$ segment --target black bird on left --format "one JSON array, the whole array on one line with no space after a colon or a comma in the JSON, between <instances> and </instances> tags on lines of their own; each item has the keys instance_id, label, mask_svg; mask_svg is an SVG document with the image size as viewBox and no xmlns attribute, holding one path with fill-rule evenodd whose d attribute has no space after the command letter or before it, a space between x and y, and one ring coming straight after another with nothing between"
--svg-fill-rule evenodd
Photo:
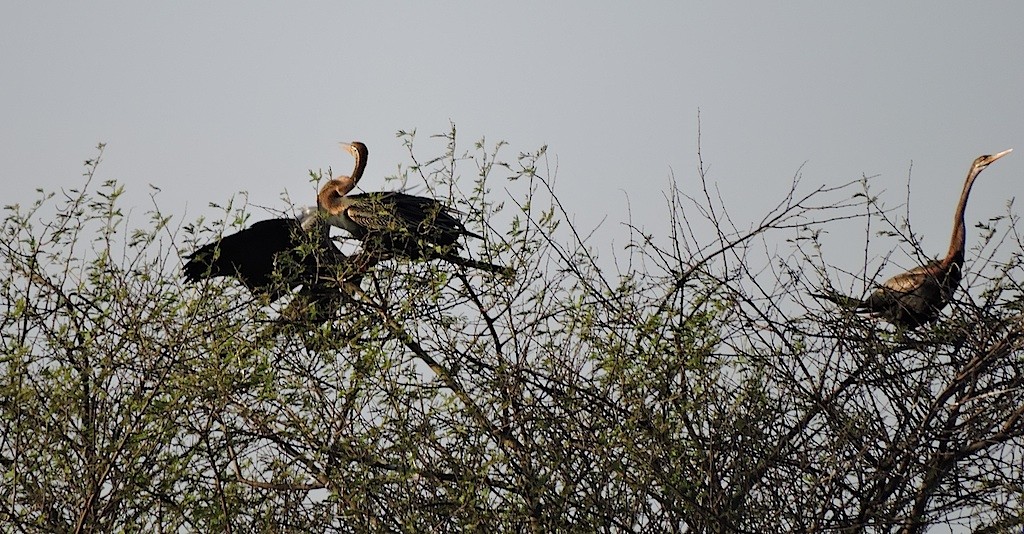
<instances>
[{"instance_id":1,"label":"black bird on left","mask_svg":"<svg viewBox=\"0 0 1024 534\"><path fill-rule=\"evenodd\" d=\"M339 250L329 236L329 226L314 212L307 212L298 218L278 218L260 221L247 228L199 248L189 256L184 268L184 277L191 282L226 276L235 278L255 296L267 298L268 302L273 302L290 293L299 285L298 301L294 301L283 313L288 320L309 320L317 323L327 320L359 285L363 276L376 262L371 256L360 254L346 255Z\"/></svg>"},{"instance_id":2,"label":"black bird on left","mask_svg":"<svg viewBox=\"0 0 1024 534\"><path fill-rule=\"evenodd\" d=\"M314 213L297 218L278 218L260 221L245 229L203 246L188 256L188 261L184 267L185 278L192 283L204 279L226 276L236 278L255 295L268 297L273 302L289 292L297 285L315 282L320 265L344 262L347 258L331 244L320 239L308 228L316 225Z\"/></svg>"},{"instance_id":3,"label":"black bird on left","mask_svg":"<svg viewBox=\"0 0 1024 534\"><path fill-rule=\"evenodd\" d=\"M300 283L297 277L287 277L283 272L277 281L274 275L279 255L288 254L301 244L303 231L301 219L294 218L276 218L258 222L247 228L201 247L188 256L188 261L184 267L184 276L190 282L198 282L204 279L220 277L234 277L255 295L268 297L271 302L291 291L292 285L287 278L293 278L296 284ZM298 260L293 263L297 266L303 266L306 262L303 256L295 253Z\"/></svg>"}]
</instances>

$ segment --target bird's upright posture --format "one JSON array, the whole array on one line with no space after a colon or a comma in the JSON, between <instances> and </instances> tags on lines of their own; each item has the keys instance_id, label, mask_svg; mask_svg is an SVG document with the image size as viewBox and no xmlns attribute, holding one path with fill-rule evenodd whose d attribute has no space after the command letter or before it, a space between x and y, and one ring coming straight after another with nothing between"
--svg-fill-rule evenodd
<instances>
[{"instance_id":1,"label":"bird's upright posture","mask_svg":"<svg viewBox=\"0 0 1024 534\"><path fill-rule=\"evenodd\" d=\"M366 147L361 143L343 144L357 160L352 176L339 176L327 182L319 192L318 201L319 209L326 213L327 222L344 230L363 243L363 250L376 258L386 258L396 256L417 260L441 259L468 267L509 274L510 270L504 267L460 257L457 253L461 247L457 240L463 235L483 239L480 235L466 229L462 222L453 216L451 208L432 198L411 195L399 192L378 192L349 195L365 169L367 154Z\"/></svg>"},{"instance_id":2,"label":"bird's upright posture","mask_svg":"<svg viewBox=\"0 0 1024 534\"><path fill-rule=\"evenodd\" d=\"M877 317L904 328L915 328L937 318L941 310L948 304L961 279L965 248L965 209L972 186L981 172L993 162L1010 153L1011 149L992 155L984 155L977 158L970 167L954 216L953 232L946 257L897 275L887 280L866 299L862 301L854 298L838 295L817 295L858 311Z\"/></svg>"}]
</instances>

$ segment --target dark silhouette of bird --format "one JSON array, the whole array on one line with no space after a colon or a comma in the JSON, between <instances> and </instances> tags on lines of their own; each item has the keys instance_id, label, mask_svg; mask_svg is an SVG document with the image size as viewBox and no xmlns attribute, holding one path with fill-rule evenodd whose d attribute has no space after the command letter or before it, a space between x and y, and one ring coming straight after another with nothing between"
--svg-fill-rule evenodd
<instances>
[{"instance_id":1,"label":"dark silhouette of bird","mask_svg":"<svg viewBox=\"0 0 1024 534\"><path fill-rule=\"evenodd\" d=\"M339 176L327 182L321 189L318 196L318 207L325 215L327 222L348 232L352 237L361 241L363 251L377 258L403 257L414 260L427 260L440 259L467 267L505 274L513 273L509 268L461 257L457 252L462 248L457 239L463 236L484 239L481 235L468 230L461 221L452 215L452 209L436 199L397 192L377 192L349 195L362 175L367 159L366 147L361 143L342 144L357 158L352 176Z\"/></svg>"},{"instance_id":2,"label":"dark silhouette of bird","mask_svg":"<svg viewBox=\"0 0 1024 534\"><path fill-rule=\"evenodd\" d=\"M902 328L915 328L935 319L951 299L961 279L966 240L965 209L969 195L976 179L985 168L1013 150L1009 149L993 155L984 155L975 159L968 172L954 216L954 224L950 245L945 257L892 277L886 281L864 300L837 294L814 294L814 296L835 302L843 306L889 322Z\"/></svg>"},{"instance_id":3,"label":"dark silhouette of bird","mask_svg":"<svg viewBox=\"0 0 1024 534\"><path fill-rule=\"evenodd\" d=\"M184 269L184 277L191 282L198 282L204 279L227 276L236 278L254 294L268 296L272 302L292 290L288 283L275 283L274 273L277 261L277 255L293 248L299 243L296 232L302 232L301 223L298 219L278 218L256 222L250 227L201 247L188 256Z\"/></svg>"},{"instance_id":4,"label":"dark silhouette of bird","mask_svg":"<svg viewBox=\"0 0 1024 534\"><path fill-rule=\"evenodd\" d=\"M321 218L315 209L308 209L299 218L278 218L260 221L247 228L201 247L188 256L188 260L184 267L184 277L190 282L219 277L234 277L255 295L273 302L301 286L298 297L282 314L292 321L302 317L315 322L322 322L331 316L359 285L363 275L377 262L374 258L362 254L344 255L329 237L329 227Z\"/></svg>"}]
</instances>

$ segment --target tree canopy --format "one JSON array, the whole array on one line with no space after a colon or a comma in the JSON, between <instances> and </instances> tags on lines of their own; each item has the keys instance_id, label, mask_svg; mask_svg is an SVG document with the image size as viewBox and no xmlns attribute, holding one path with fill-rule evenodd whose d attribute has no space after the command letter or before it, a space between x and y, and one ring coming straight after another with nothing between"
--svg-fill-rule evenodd
<instances>
[{"instance_id":1,"label":"tree canopy","mask_svg":"<svg viewBox=\"0 0 1024 534\"><path fill-rule=\"evenodd\" d=\"M666 531L670 532L889 531L920 532L936 524L993 532L1024 527L1024 419L1021 239L1014 213L989 220L972 239L963 283L938 322L907 331L823 304L809 295L840 282L868 290L888 267L886 258L867 258L862 271L830 264L823 245L830 225L867 222L884 231L869 236L920 254L915 233L860 180L833 187L805 188L797 175L788 193L760 214L739 218L718 199L701 168L666 190L665 227L652 231L622 222L630 243L613 250L598 231L576 227L560 202L545 148L512 156L504 142L461 148L452 129L444 153L421 156L410 133L401 135L410 152L401 177L462 210L467 227L487 239L467 244L467 254L516 269L510 278L441 262L381 261L327 321L303 321L305 303L291 299L269 305L227 278L187 286L181 278L181 256L251 221L246 206L224 204L222 220L182 222L160 211L157 194L143 223L126 216L122 183L100 180L102 145L79 188L42 193L33 205L7 205L3 223L0 388L0 459L4 532L220 531Z\"/></svg>"}]
</instances>

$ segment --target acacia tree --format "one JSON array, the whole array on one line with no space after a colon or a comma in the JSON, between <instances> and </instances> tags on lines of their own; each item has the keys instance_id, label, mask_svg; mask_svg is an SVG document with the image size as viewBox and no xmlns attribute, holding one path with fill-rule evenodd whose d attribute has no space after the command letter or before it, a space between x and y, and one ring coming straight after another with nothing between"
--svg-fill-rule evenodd
<instances>
[{"instance_id":1,"label":"acacia tree","mask_svg":"<svg viewBox=\"0 0 1024 534\"><path fill-rule=\"evenodd\" d=\"M632 227L632 242L610 262L598 255L605 245L572 226L558 201L544 149L508 158L503 143L459 149L453 129L442 154L422 159L411 134L401 134L410 156L400 173L466 213L470 228L487 237L466 252L516 269L513 278L469 271L455 265L394 260L379 263L327 321L302 321L302 302L265 302L226 279L186 287L180 279L180 255L247 222L246 208L227 204L223 223L176 225L154 203L146 222L137 226L122 213L122 186L112 180L96 185L99 157L89 161L83 188L43 196L31 206L8 206L4 226L0 382L0 452L6 531L235 531L640 530L737 532L866 530L917 532L952 521L977 532L1021 527L1022 412L1020 242L1013 216L986 226L956 301L936 324L906 332L822 305L806 295L858 279L868 289L876 271L846 275L828 264L822 235L830 225L870 220L911 245L917 237L872 195L867 181L804 191L799 182L758 220L738 222L709 190L700 165L690 187L670 185L665 229L655 233ZM507 184L513 193L494 194L494 183Z\"/></svg>"}]
</instances>

